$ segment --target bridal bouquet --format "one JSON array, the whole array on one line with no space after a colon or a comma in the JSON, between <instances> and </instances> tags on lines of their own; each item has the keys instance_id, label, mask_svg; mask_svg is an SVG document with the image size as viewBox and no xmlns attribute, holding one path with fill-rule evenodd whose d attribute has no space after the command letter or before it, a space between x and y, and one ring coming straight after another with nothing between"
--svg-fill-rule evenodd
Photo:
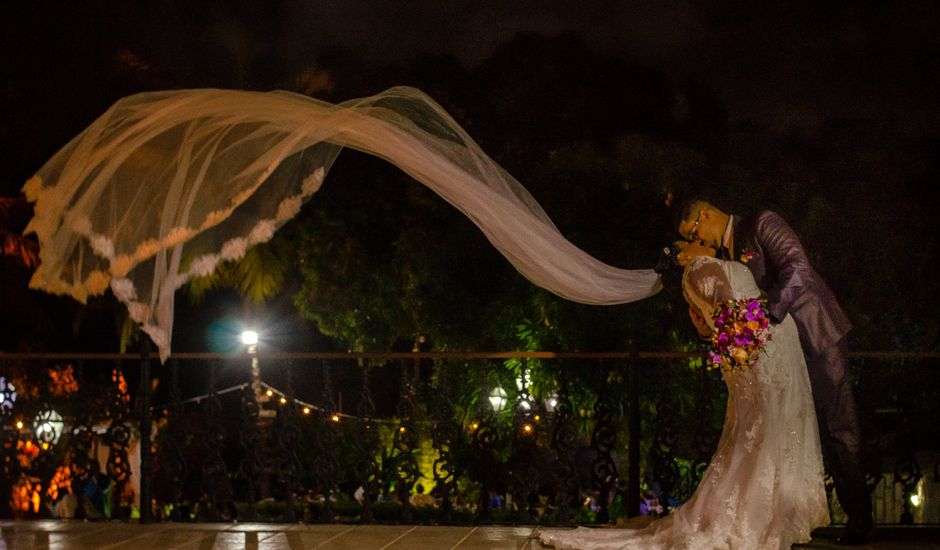
<instances>
[{"instance_id":1,"label":"bridal bouquet","mask_svg":"<svg viewBox=\"0 0 940 550\"><path fill-rule=\"evenodd\" d=\"M765 299L740 299L738 300L729 300L719 307L713 317L715 329L711 339L712 347L707 362L710 368L720 368L727 371L737 371L747 369L756 362L758 354L770 336L769 330L770 322Z\"/></svg>"}]
</instances>

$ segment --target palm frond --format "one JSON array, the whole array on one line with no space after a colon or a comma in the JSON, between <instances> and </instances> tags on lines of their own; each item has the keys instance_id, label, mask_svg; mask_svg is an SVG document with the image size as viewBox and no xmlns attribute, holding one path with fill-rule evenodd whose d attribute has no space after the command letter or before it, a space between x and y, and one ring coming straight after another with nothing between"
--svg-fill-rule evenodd
<instances>
[{"instance_id":1,"label":"palm frond","mask_svg":"<svg viewBox=\"0 0 940 550\"><path fill-rule=\"evenodd\" d=\"M286 268L285 262L267 246L255 246L247 251L246 255L238 261L220 264L211 275L192 279L186 287L188 295L193 303L199 303L209 292L222 288L231 288L250 301L256 303L261 303L275 296L280 290L284 280Z\"/></svg>"}]
</instances>

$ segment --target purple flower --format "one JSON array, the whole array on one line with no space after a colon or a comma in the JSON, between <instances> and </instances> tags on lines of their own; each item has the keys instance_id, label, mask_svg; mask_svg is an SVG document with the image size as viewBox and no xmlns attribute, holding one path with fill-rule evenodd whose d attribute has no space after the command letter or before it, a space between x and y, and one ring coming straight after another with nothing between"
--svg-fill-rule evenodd
<instances>
[{"instance_id":1,"label":"purple flower","mask_svg":"<svg viewBox=\"0 0 940 550\"><path fill-rule=\"evenodd\" d=\"M710 358L711 363L718 365L720 365L723 361L722 357L720 354L713 352L709 352Z\"/></svg>"},{"instance_id":2,"label":"purple flower","mask_svg":"<svg viewBox=\"0 0 940 550\"><path fill-rule=\"evenodd\" d=\"M763 311L759 300L751 300L746 306L745 318L749 321L763 318Z\"/></svg>"},{"instance_id":3,"label":"purple flower","mask_svg":"<svg viewBox=\"0 0 940 550\"><path fill-rule=\"evenodd\" d=\"M751 344L753 340L753 335L748 333L750 331L746 331L735 335L733 339L735 345L739 347L745 347Z\"/></svg>"}]
</instances>

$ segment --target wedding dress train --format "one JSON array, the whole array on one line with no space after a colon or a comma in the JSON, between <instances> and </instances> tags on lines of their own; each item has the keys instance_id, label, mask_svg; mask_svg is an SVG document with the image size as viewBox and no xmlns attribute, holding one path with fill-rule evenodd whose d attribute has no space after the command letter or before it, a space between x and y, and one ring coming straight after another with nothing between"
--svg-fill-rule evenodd
<instances>
[{"instance_id":1,"label":"wedding dress train","mask_svg":"<svg viewBox=\"0 0 940 550\"><path fill-rule=\"evenodd\" d=\"M824 486L821 451L809 380L794 321L790 316L774 327L757 363L750 370L722 373L729 393L724 428L716 451L694 495L669 516L656 520L643 529L604 529L546 530L540 533L540 541L559 549L743 549L788 549L792 544L809 541L812 528L828 524L829 518ZM743 264L701 257L692 262L683 277L683 289L688 301L710 321L710 312L724 300L758 297L759 291L748 268Z\"/></svg>"}]
</instances>

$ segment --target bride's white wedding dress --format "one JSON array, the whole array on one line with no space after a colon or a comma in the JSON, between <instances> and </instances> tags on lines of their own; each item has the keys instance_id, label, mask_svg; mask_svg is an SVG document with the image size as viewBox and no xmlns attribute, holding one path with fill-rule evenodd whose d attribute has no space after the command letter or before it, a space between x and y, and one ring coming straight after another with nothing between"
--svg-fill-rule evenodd
<instances>
[{"instance_id":1,"label":"bride's white wedding dress","mask_svg":"<svg viewBox=\"0 0 940 550\"><path fill-rule=\"evenodd\" d=\"M673 513L640 529L603 529L547 530L540 533L540 541L559 549L743 549L788 549L792 544L808 541L813 528L828 524L829 518L824 486L821 452L809 380L794 320L789 316L770 330L772 334L756 364L748 371L722 374L729 393L725 423L718 447L694 495ZM714 306L729 299L757 297L760 293L748 268L744 264L701 257L694 260L683 277L683 290L688 301L710 321Z\"/></svg>"}]
</instances>

